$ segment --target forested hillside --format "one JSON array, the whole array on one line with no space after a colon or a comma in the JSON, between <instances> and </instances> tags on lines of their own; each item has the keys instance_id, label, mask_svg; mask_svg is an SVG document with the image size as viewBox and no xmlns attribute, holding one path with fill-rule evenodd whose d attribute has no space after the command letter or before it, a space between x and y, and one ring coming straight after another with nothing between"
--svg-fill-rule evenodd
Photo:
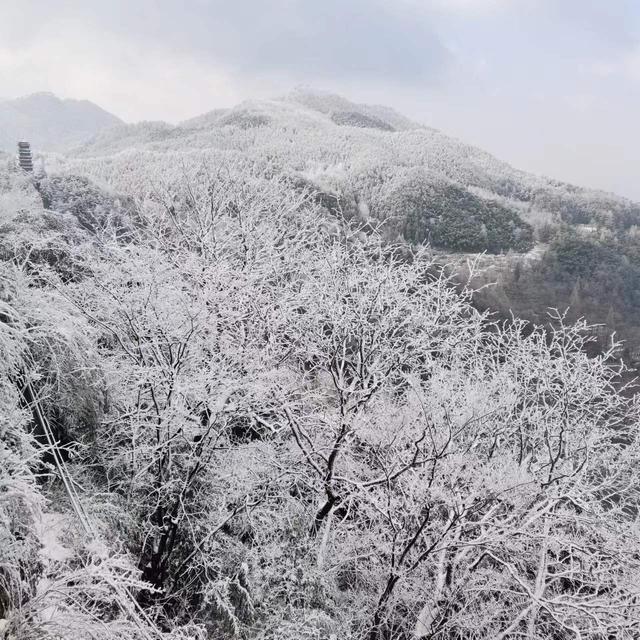
<instances>
[{"instance_id":1,"label":"forested hillside","mask_svg":"<svg viewBox=\"0 0 640 640\"><path fill-rule=\"evenodd\" d=\"M0 168L0 635L12 639L160 638L405 640L634 639L640 634L639 404L631 389L619 389L628 376L623 364L612 365L620 347L590 353L591 329L558 311L541 327L516 319L506 323L478 309L478 295L460 282L460 256L485 251L495 269L521 260L521 281L566 272L580 278L577 297L614 263L623 282L633 265L637 205L614 196L593 193L515 171L490 156L384 109L351 104L340 98L296 93L286 99L215 112L176 127L155 122L113 129L63 157L45 156L46 173L33 176L19 171L8 156ZM486 281L487 273L469 274L468 286Z\"/></svg>"},{"instance_id":2,"label":"forested hillside","mask_svg":"<svg viewBox=\"0 0 640 640\"><path fill-rule=\"evenodd\" d=\"M339 96L298 91L280 100L244 103L233 109L214 111L176 127L163 123L145 123L113 129L88 142L67 158L62 171L81 174L129 193L151 170L159 179L173 166L202 159L211 171L220 170L229 162L247 162L264 175L284 176L299 187L316 191L319 203L357 223L378 227L386 242L421 244L426 242L445 255L484 252L489 255L510 254L509 259L484 260L490 270L475 281L476 288L492 283L476 301L508 318L512 313L537 323L548 322L548 308L567 309L572 321L584 316L589 322L606 324L599 334L600 349L610 346L609 336L615 331L624 342L622 353L628 363L640 363L640 235L640 204L615 196L520 172L480 150L411 121L391 109L353 103Z\"/></svg>"}]
</instances>

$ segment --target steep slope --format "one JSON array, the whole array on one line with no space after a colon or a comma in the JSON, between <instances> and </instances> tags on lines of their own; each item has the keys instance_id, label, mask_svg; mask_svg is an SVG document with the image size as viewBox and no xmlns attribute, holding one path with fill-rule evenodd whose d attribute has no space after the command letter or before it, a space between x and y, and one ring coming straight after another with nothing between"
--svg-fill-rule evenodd
<instances>
[{"instance_id":1,"label":"steep slope","mask_svg":"<svg viewBox=\"0 0 640 640\"><path fill-rule=\"evenodd\" d=\"M319 203L361 225L380 226L387 242L430 243L443 253L516 254L508 257L491 256L483 261L489 270L477 277L476 284L499 283L484 290L477 302L499 312L545 323L549 308L570 309L571 321L583 315L591 322L606 323L598 337L599 348L608 348L612 330L627 341L624 354L628 361L640 363L640 233L640 205L622 197L519 171L489 154L431 128L421 127L388 108L357 104L339 96L299 90L279 100L247 101L233 108L213 111L175 126L155 123L127 125L104 132L66 156L64 171L80 173L129 193L139 190L151 171L157 179L170 180L179 166L202 166L215 173L245 164L260 175L288 177L296 187L316 190Z\"/></svg>"},{"instance_id":2,"label":"steep slope","mask_svg":"<svg viewBox=\"0 0 640 640\"><path fill-rule=\"evenodd\" d=\"M598 220L608 224L623 220L627 227L640 220L640 206L619 196L578 187L519 171L489 154L435 130L417 125L390 109L353 103L339 96L297 91L281 100L246 101L232 109L216 110L173 127L164 123L147 123L128 125L107 131L70 153L68 163L91 173L99 158L134 149L153 155L171 153L180 155L198 153L223 164L242 157L267 171L301 176L320 189L342 198L344 206L378 220L404 216L408 190L416 191L410 208L419 219L417 227L427 227L434 198L421 201L418 195L439 190L439 205L457 215L477 211L483 201L508 210L527 223L539 228L550 221L592 225ZM424 228L409 240L434 238ZM493 251L478 238L473 248ZM121 159L110 163L116 172L118 163L129 161ZM452 187L443 191L443 181Z\"/></svg>"},{"instance_id":3,"label":"steep slope","mask_svg":"<svg viewBox=\"0 0 640 640\"><path fill-rule=\"evenodd\" d=\"M34 148L51 151L64 149L77 144L103 130L123 123L120 119L91 102L86 100L61 99L51 93L36 93L31 95L11 100L0 101L0 148L9 151L13 151L17 140L24 139L30 140Z\"/></svg>"}]
</instances>

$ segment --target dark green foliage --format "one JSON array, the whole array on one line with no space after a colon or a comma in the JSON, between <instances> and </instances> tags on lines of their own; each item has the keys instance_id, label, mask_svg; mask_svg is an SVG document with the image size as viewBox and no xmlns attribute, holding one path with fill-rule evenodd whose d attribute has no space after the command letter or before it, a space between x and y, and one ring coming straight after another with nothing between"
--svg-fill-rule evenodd
<instances>
[{"instance_id":1,"label":"dark green foliage","mask_svg":"<svg viewBox=\"0 0 640 640\"><path fill-rule=\"evenodd\" d=\"M557 226L550 223L542 223L536 230L536 235L538 240L542 243L546 244L552 241L557 234L558 230Z\"/></svg>"},{"instance_id":2,"label":"dark green foliage","mask_svg":"<svg viewBox=\"0 0 640 640\"><path fill-rule=\"evenodd\" d=\"M605 305L612 303L625 309L628 314L640 311L640 261L638 261L639 249L638 244L628 239L624 243L612 237L602 240L590 237L584 238L572 233L565 233L553 241L545 263L547 268L554 279L564 282L573 282L576 278L580 278L584 289L595 300L599 300Z\"/></svg>"},{"instance_id":3,"label":"dark green foliage","mask_svg":"<svg viewBox=\"0 0 640 640\"><path fill-rule=\"evenodd\" d=\"M590 345L590 353L594 354L611 346L611 333L616 332L616 338L625 342L620 356L632 363L638 362L638 346L640 342L640 241L634 233L615 234L607 230L585 234L565 225L558 229L541 261L522 264L508 261L483 276L475 285L497 283L477 294L476 301L483 307L489 307L508 318L511 314L540 323L548 323L548 309L567 310L571 321L584 317L589 323L603 325L597 332L597 340Z\"/></svg>"},{"instance_id":4,"label":"dark green foliage","mask_svg":"<svg viewBox=\"0 0 640 640\"><path fill-rule=\"evenodd\" d=\"M632 226L640 224L640 205L635 203L629 203L628 206L612 212L611 217L611 224L615 229L626 230L630 229Z\"/></svg>"},{"instance_id":5,"label":"dark green foliage","mask_svg":"<svg viewBox=\"0 0 640 640\"><path fill-rule=\"evenodd\" d=\"M522 183L508 177L500 177L492 182L490 186L494 192L501 196L525 202L529 202L532 200L533 196L530 190Z\"/></svg>"},{"instance_id":6,"label":"dark green foliage","mask_svg":"<svg viewBox=\"0 0 640 640\"><path fill-rule=\"evenodd\" d=\"M546 188L537 190L533 197L533 202L538 209L553 212L557 219L572 225L602 225L618 231L627 231L631 226L640 224L640 205L624 199L607 198L605 194L584 192L569 184L559 183L556 189Z\"/></svg>"},{"instance_id":7,"label":"dark green foliage","mask_svg":"<svg viewBox=\"0 0 640 640\"><path fill-rule=\"evenodd\" d=\"M570 276L589 276L600 270L610 271L620 264L621 257L612 246L587 238L583 238L572 233L567 233L554 240L551 246L551 252L557 263L556 271L560 277Z\"/></svg>"},{"instance_id":8,"label":"dark green foliage","mask_svg":"<svg viewBox=\"0 0 640 640\"><path fill-rule=\"evenodd\" d=\"M593 219L593 212L589 211L584 205L574 199L567 197L568 194L562 191L557 193L549 191L545 191L535 195L535 203L537 207L554 212L561 221L571 224L589 224Z\"/></svg>"},{"instance_id":9,"label":"dark green foliage","mask_svg":"<svg viewBox=\"0 0 640 640\"><path fill-rule=\"evenodd\" d=\"M419 176L399 186L393 194L389 204L399 225L403 237L413 243L431 242L434 246L455 251L500 253L512 249L518 251L528 251L533 245L533 231L529 224L522 221L516 213L496 202L483 200L460 186L448 183L428 181L426 177Z\"/></svg>"}]
</instances>

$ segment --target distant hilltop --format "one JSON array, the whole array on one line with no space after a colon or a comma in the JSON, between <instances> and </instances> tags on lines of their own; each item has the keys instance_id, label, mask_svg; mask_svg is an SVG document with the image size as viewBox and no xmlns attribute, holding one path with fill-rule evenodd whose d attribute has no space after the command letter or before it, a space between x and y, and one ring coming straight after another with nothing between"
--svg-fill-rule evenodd
<instances>
[{"instance_id":1,"label":"distant hilltop","mask_svg":"<svg viewBox=\"0 0 640 640\"><path fill-rule=\"evenodd\" d=\"M122 120L93 103L86 100L62 99L50 92L41 92L14 99L0 99L0 149L10 152L14 152L18 140L29 140L34 150L61 151L84 141L98 133L115 126L123 124Z\"/></svg>"}]
</instances>

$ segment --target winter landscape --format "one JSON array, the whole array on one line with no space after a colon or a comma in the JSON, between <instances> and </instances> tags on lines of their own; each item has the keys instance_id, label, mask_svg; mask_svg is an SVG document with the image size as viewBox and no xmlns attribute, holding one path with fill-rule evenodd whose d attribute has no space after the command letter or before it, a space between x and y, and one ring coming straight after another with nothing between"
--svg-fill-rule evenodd
<instances>
[{"instance_id":1,"label":"winter landscape","mask_svg":"<svg viewBox=\"0 0 640 640\"><path fill-rule=\"evenodd\" d=\"M640 635L640 408L635 369L640 365L640 204L627 197L521 170L489 153L388 106L369 104L348 95L303 87L222 106L205 104L201 114L184 120L127 122L92 101L40 91L0 100L0 638L4 640L237 640L636 640Z\"/></svg>"}]
</instances>

